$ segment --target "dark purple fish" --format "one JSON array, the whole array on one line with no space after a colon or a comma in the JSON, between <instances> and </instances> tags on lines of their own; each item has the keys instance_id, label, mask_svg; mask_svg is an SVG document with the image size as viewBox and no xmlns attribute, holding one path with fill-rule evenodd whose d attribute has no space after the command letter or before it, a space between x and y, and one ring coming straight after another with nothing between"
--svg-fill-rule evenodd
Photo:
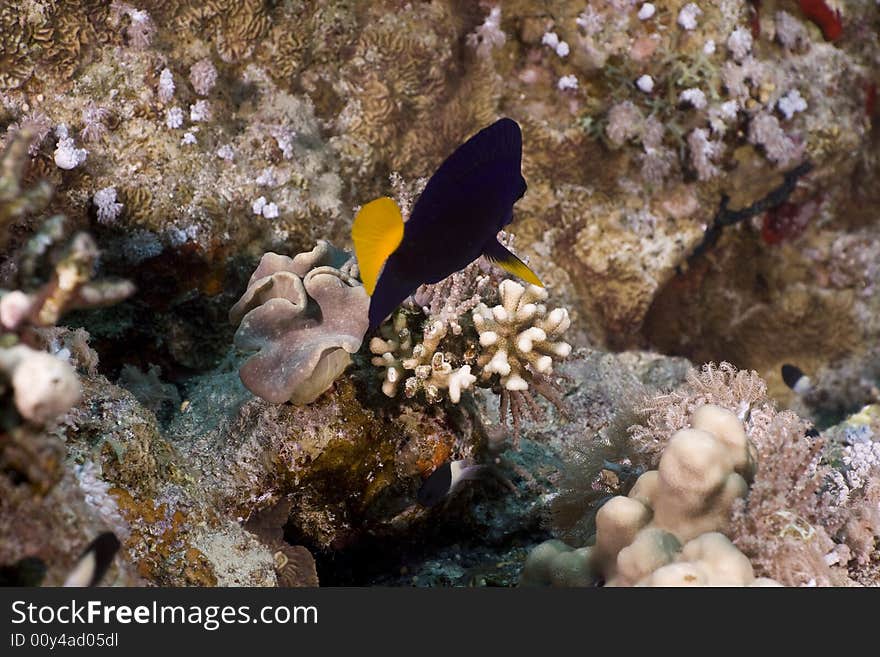
<instances>
[{"instance_id":1,"label":"dark purple fish","mask_svg":"<svg viewBox=\"0 0 880 657\"><path fill-rule=\"evenodd\" d=\"M497 233L512 221L514 204L524 195L527 185L521 173L522 137L518 124L510 118L502 118L473 136L448 157L430 179L415 205L408 221L404 224L395 203L384 197L364 206L355 219L352 234L364 284L372 298L369 311L370 327L375 328L404 300L421 285L436 283L465 267L483 255L511 273L535 285L542 285L537 276L497 240Z\"/></svg>"}]
</instances>

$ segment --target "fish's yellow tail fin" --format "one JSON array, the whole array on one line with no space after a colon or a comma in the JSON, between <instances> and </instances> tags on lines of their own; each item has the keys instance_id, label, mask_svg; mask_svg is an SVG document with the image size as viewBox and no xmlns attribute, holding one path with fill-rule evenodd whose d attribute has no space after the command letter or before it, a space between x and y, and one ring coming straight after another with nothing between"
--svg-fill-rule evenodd
<instances>
[{"instance_id":1,"label":"fish's yellow tail fin","mask_svg":"<svg viewBox=\"0 0 880 657\"><path fill-rule=\"evenodd\" d=\"M363 206L355 217L352 228L352 237L361 278L367 293L372 296L381 270L386 260L399 246L403 238L404 224L401 212L396 203L390 197L381 197Z\"/></svg>"},{"instance_id":2,"label":"fish's yellow tail fin","mask_svg":"<svg viewBox=\"0 0 880 657\"><path fill-rule=\"evenodd\" d=\"M482 254L491 261L509 273L533 285L540 287L545 287L539 278L526 264L497 241L493 239Z\"/></svg>"}]
</instances>

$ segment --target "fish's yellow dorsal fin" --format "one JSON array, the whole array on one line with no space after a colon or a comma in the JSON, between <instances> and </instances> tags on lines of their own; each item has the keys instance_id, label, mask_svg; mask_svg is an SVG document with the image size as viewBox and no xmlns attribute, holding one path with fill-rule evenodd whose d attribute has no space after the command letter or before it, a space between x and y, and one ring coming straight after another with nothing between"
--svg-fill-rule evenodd
<instances>
[{"instance_id":1,"label":"fish's yellow dorsal fin","mask_svg":"<svg viewBox=\"0 0 880 657\"><path fill-rule=\"evenodd\" d=\"M387 259L399 246L403 238L404 224L401 212L397 204L390 197L381 197L363 206L355 217L352 228L352 237L361 278L367 293L372 296L382 267Z\"/></svg>"},{"instance_id":2,"label":"fish's yellow dorsal fin","mask_svg":"<svg viewBox=\"0 0 880 657\"><path fill-rule=\"evenodd\" d=\"M504 270L513 275L533 285L540 287L545 287L539 278L524 262L495 240L493 240L484 251L484 255L491 261Z\"/></svg>"}]
</instances>

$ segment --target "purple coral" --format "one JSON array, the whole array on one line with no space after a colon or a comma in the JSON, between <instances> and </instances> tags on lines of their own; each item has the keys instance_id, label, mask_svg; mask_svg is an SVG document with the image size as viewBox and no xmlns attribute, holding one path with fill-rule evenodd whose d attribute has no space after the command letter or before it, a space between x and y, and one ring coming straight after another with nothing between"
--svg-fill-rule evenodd
<instances>
[{"instance_id":1,"label":"purple coral","mask_svg":"<svg viewBox=\"0 0 880 657\"><path fill-rule=\"evenodd\" d=\"M351 354L359 349L368 325L369 298L363 287L354 277L354 260L346 253L335 248L326 241L320 241L312 251L292 258L272 253L264 254L243 295L230 311L230 322L239 325L234 340L239 349L256 352L240 368L240 379L250 391L272 403L308 404L318 398L348 366Z\"/></svg>"},{"instance_id":2,"label":"purple coral","mask_svg":"<svg viewBox=\"0 0 880 657\"><path fill-rule=\"evenodd\" d=\"M189 79L196 93L202 96L207 96L215 84L218 76L217 71L212 62L206 58L195 63L190 69Z\"/></svg>"},{"instance_id":3,"label":"purple coral","mask_svg":"<svg viewBox=\"0 0 880 657\"><path fill-rule=\"evenodd\" d=\"M794 142L781 127L777 118L768 112L761 112L752 119L749 126L748 138L751 143L762 146L768 159L784 166L799 158L803 153L803 146Z\"/></svg>"},{"instance_id":4,"label":"purple coral","mask_svg":"<svg viewBox=\"0 0 880 657\"><path fill-rule=\"evenodd\" d=\"M477 53L480 57L489 57L493 48L502 46L506 40L506 34L500 29L501 15L501 10L499 6L495 6L490 11L483 23L477 27L475 31L467 36L467 44L475 49Z\"/></svg>"},{"instance_id":5,"label":"purple coral","mask_svg":"<svg viewBox=\"0 0 880 657\"><path fill-rule=\"evenodd\" d=\"M90 101L83 110L81 115L83 123L83 128L81 132L82 139L87 142L94 142L99 140L107 133L107 127L105 122L111 113L105 108L96 105Z\"/></svg>"}]
</instances>

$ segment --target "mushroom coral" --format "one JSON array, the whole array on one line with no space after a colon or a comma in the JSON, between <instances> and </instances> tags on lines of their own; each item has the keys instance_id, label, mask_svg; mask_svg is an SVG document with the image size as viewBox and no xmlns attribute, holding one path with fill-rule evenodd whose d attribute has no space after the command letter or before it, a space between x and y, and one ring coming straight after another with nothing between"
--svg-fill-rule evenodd
<instances>
[{"instance_id":1,"label":"mushroom coral","mask_svg":"<svg viewBox=\"0 0 880 657\"><path fill-rule=\"evenodd\" d=\"M242 366L239 372L242 382L251 392L272 403L308 404L318 398L346 368L351 361L350 355L359 349L368 325L369 297L356 276L354 258L322 239L312 251L299 254L293 258L273 253L264 254L243 295L229 312L230 322L239 325L233 341L237 348L255 352Z\"/></svg>"}]
</instances>

